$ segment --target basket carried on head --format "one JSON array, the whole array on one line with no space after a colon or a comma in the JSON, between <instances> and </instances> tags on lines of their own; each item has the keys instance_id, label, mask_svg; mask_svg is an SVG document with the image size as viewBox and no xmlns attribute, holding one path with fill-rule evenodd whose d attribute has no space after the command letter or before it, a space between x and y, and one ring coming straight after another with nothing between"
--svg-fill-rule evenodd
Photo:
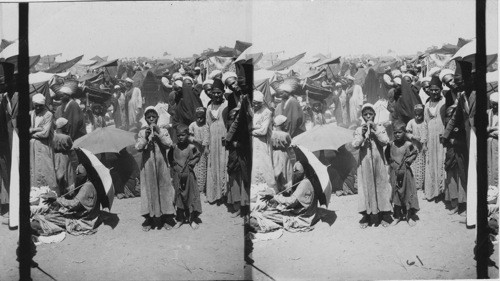
<instances>
[{"instance_id":1,"label":"basket carried on head","mask_svg":"<svg viewBox=\"0 0 500 281\"><path fill-rule=\"evenodd\" d=\"M56 94L55 99L59 99L63 96L62 95L66 93L71 95L72 96L77 96L82 93L78 87L78 81L73 79L68 79L66 80L59 80L49 88Z\"/></svg>"}]
</instances>

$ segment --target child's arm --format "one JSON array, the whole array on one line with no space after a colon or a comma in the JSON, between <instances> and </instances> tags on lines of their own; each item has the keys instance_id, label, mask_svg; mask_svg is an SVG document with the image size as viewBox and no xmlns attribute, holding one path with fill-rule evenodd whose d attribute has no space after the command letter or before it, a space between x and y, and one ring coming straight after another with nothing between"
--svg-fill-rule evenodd
<instances>
[{"instance_id":1,"label":"child's arm","mask_svg":"<svg viewBox=\"0 0 500 281\"><path fill-rule=\"evenodd\" d=\"M159 131L160 132L155 132L155 135L161 144L166 147L170 147L174 144L173 143L169 135L167 130L165 129L160 128Z\"/></svg>"},{"instance_id":2,"label":"child's arm","mask_svg":"<svg viewBox=\"0 0 500 281\"><path fill-rule=\"evenodd\" d=\"M407 146L406 152L407 156L405 160L405 161L408 166L412 164L415 160L418 154L418 152L414 145L409 142L407 142L408 148Z\"/></svg>"},{"instance_id":3,"label":"child's arm","mask_svg":"<svg viewBox=\"0 0 500 281\"><path fill-rule=\"evenodd\" d=\"M187 164L188 164L190 168L194 168L195 165L200 161L201 155L201 154L197 148L193 145L192 148L192 155Z\"/></svg>"}]
</instances>

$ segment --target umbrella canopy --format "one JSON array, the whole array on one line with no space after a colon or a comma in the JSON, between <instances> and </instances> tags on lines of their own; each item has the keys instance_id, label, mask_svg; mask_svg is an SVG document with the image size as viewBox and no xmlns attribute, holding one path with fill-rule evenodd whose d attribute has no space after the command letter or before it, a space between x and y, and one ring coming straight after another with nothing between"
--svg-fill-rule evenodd
<instances>
[{"instance_id":1,"label":"umbrella canopy","mask_svg":"<svg viewBox=\"0 0 500 281\"><path fill-rule=\"evenodd\" d=\"M76 149L76 153L78 157L79 161L85 168L87 172L89 180L91 181L96 189L99 201L103 209L104 208L108 208L110 211L112 205L115 193L111 175L109 169L104 166L97 158L96 156L89 151L85 149Z\"/></svg>"},{"instance_id":2,"label":"umbrella canopy","mask_svg":"<svg viewBox=\"0 0 500 281\"><path fill-rule=\"evenodd\" d=\"M332 58L328 59L325 59L321 61L320 61L313 65L313 67L318 67L323 65L332 64L340 63L340 56Z\"/></svg>"},{"instance_id":3,"label":"umbrella canopy","mask_svg":"<svg viewBox=\"0 0 500 281\"><path fill-rule=\"evenodd\" d=\"M452 59L453 60L460 60L469 62L473 64L473 68L475 68L475 64L476 46L477 42L475 38L473 40L466 44L456 52ZM486 54L487 66L494 62L497 59L498 53L497 43L496 40L486 40Z\"/></svg>"},{"instance_id":4,"label":"umbrella canopy","mask_svg":"<svg viewBox=\"0 0 500 281\"><path fill-rule=\"evenodd\" d=\"M293 138L292 145L301 145L307 148L311 151L328 150L336 150L343 145L347 143L352 141L353 137L354 131L338 126L334 123L329 124L321 125L313 127L312 129L301 134Z\"/></svg>"},{"instance_id":5,"label":"umbrella canopy","mask_svg":"<svg viewBox=\"0 0 500 281\"><path fill-rule=\"evenodd\" d=\"M315 155L311 151L306 148L302 146L292 146L294 150L297 161L300 161L303 166L306 177L311 181L320 205L325 205L328 207L331 198L332 188L327 169L327 166L323 165Z\"/></svg>"},{"instance_id":6,"label":"umbrella canopy","mask_svg":"<svg viewBox=\"0 0 500 281\"><path fill-rule=\"evenodd\" d=\"M135 138L135 134L130 132L119 129L112 127L106 127L102 128L99 128L88 134L76 140L73 145L73 148L84 148L95 154L108 152L111 153L118 153L124 148L128 146L132 145L136 143Z\"/></svg>"}]
</instances>

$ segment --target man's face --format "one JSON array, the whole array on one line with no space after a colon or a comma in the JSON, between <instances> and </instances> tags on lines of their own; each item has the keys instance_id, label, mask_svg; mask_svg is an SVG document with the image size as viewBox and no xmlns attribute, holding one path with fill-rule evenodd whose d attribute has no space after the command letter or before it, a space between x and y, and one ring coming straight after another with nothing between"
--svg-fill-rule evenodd
<instances>
[{"instance_id":1,"label":"man's face","mask_svg":"<svg viewBox=\"0 0 500 281\"><path fill-rule=\"evenodd\" d=\"M226 79L225 83L228 88L232 91L235 92L239 92L241 90L238 84L238 82L236 78L235 77L231 77L227 79Z\"/></svg>"},{"instance_id":2,"label":"man's face","mask_svg":"<svg viewBox=\"0 0 500 281\"><path fill-rule=\"evenodd\" d=\"M454 74L453 79L455 85L455 89L459 91L463 91L465 87L465 82L462 76L460 75L455 75Z\"/></svg>"},{"instance_id":3,"label":"man's face","mask_svg":"<svg viewBox=\"0 0 500 281\"><path fill-rule=\"evenodd\" d=\"M286 100L290 97L290 93L287 91L281 91L281 96L280 96L282 100Z\"/></svg>"},{"instance_id":4,"label":"man's face","mask_svg":"<svg viewBox=\"0 0 500 281\"><path fill-rule=\"evenodd\" d=\"M197 74L198 76L201 72L201 70L197 69L195 71L196 76Z\"/></svg>"},{"instance_id":5,"label":"man's face","mask_svg":"<svg viewBox=\"0 0 500 281\"><path fill-rule=\"evenodd\" d=\"M210 97L211 94L213 89L213 86L209 84L205 84L207 85L203 86L204 90L206 94L206 95Z\"/></svg>"},{"instance_id":6,"label":"man's face","mask_svg":"<svg viewBox=\"0 0 500 281\"><path fill-rule=\"evenodd\" d=\"M34 104L34 109L36 114L39 114L44 110L45 106L46 105L40 104Z\"/></svg>"},{"instance_id":7,"label":"man's face","mask_svg":"<svg viewBox=\"0 0 500 281\"><path fill-rule=\"evenodd\" d=\"M261 109L263 104L263 103L258 101L254 101L252 102L254 111L257 111Z\"/></svg>"},{"instance_id":8,"label":"man's face","mask_svg":"<svg viewBox=\"0 0 500 281\"><path fill-rule=\"evenodd\" d=\"M429 82L426 82L422 83L422 88L424 92L428 95L430 95L429 90Z\"/></svg>"},{"instance_id":9,"label":"man's face","mask_svg":"<svg viewBox=\"0 0 500 281\"><path fill-rule=\"evenodd\" d=\"M223 98L223 94L221 90L219 89L213 89L211 93L211 99L215 101L219 101Z\"/></svg>"},{"instance_id":10,"label":"man's face","mask_svg":"<svg viewBox=\"0 0 500 281\"><path fill-rule=\"evenodd\" d=\"M441 90L438 86L434 85L431 85L429 89L430 95L433 100L438 100L438 99L440 95Z\"/></svg>"},{"instance_id":11,"label":"man's face","mask_svg":"<svg viewBox=\"0 0 500 281\"><path fill-rule=\"evenodd\" d=\"M299 182L300 181L304 178L304 174L303 169L301 164L296 164L293 168L292 182L295 183Z\"/></svg>"},{"instance_id":12,"label":"man's face","mask_svg":"<svg viewBox=\"0 0 500 281\"><path fill-rule=\"evenodd\" d=\"M458 87L452 74L448 74L443 77L442 81L447 87L451 89L456 90Z\"/></svg>"}]
</instances>

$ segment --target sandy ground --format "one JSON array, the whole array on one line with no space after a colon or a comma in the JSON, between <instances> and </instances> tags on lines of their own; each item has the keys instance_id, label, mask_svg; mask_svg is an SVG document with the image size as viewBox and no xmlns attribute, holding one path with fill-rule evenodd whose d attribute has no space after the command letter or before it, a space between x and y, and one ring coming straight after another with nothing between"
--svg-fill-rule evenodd
<instances>
[{"instance_id":1,"label":"sandy ground","mask_svg":"<svg viewBox=\"0 0 500 281\"><path fill-rule=\"evenodd\" d=\"M285 232L279 239L254 242L252 256L255 266L261 270L253 269L253 280L296 280L300 279L317 280L336 280L400 279L474 279L476 275L476 263L472 256L475 238L475 229L466 229L465 224L458 222L464 219L458 215L449 215L442 202L437 203L420 200L419 222L415 227L411 227L404 221L393 227L369 227L363 230L359 228L360 215L356 212L357 206L357 195L339 197L333 196L328 210L322 209L323 220L317 223L313 231L305 233L293 233ZM498 269L490 266L490 278L498 278ZM498 264L498 245L495 245L495 252L491 258ZM423 193L419 192L419 198L423 198ZM417 255L422 262L423 267L418 260Z\"/></svg>"},{"instance_id":2,"label":"sandy ground","mask_svg":"<svg viewBox=\"0 0 500 281\"><path fill-rule=\"evenodd\" d=\"M224 205L219 206L203 203L203 213L200 218L203 222L195 232L188 224L176 230L152 230L146 233L141 230L142 217L138 215L140 208L140 198L129 199L115 200L111 212L117 216L110 216L107 223L100 226L96 234L88 236L75 236L67 235L65 240L57 244L44 244L37 247L38 252L34 259L41 269L57 280L205 280L235 280L245 278L243 254L243 227L241 218L231 218ZM3 224L0 230L2 250L0 257L0 280L19 280L18 264L15 260L15 253L18 231L10 231ZM39 269L33 268L31 274L33 280L53 280ZM247 279L249 275L252 271L247 271Z\"/></svg>"}]
</instances>

